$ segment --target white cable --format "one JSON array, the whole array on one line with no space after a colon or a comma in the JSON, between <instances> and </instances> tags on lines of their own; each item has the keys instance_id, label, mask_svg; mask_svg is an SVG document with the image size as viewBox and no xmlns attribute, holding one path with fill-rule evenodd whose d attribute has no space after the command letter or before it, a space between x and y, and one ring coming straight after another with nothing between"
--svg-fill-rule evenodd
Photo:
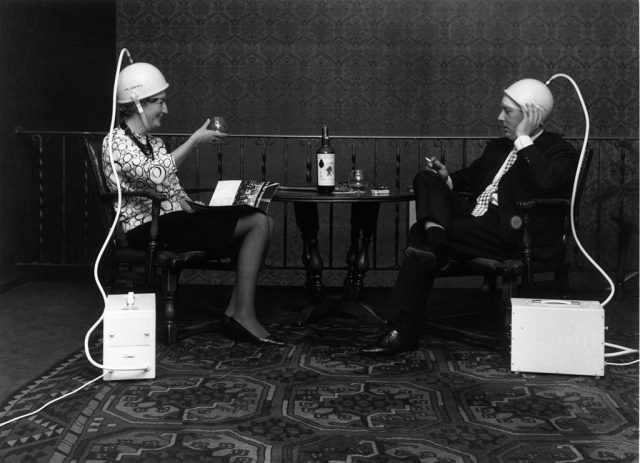
<instances>
[{"instance_id":1,"label":"white cable","mask_svg":"<svg viewBox=\"0 0 640 463\"><path fill-rule=\"evenodd\" d=\"M588 253L582 245L577 235L574 216L577 188L581 175L582 166L585 154L590 126L589 118L585 102L577 85L571 77L565 74L560 73L552 76L546 83L547 86L553 80L558 77L563 77L570 81L574 88L580 101L585 117L585 132L574 183L570 205L570 219L572 234L577 245L587 259L603 276L609 284L610 292L609 296L600 304L604 307L611 301L615 294L615 284L609 276ZM625 355L640 352L636 349L633 349L608 343L604 345L620 349L618 352L604 354L605 358ZM626 363L613 363L605 362L606 365L630 365L639 362L640 358L636 360Z\"/></svg>"},{"instance_id":2,"label":"white cable","mask_svg":"<svg viewBox=\"0 0 640 463\"><path fill-rule=\"evenodd\" d=\"M563 77L571 82L579 98L585 117L585 132L582 147L576 172L570 205L570 219L572 234L577 245L587 259L603 276L609 283L611 290L609 296L605 301L601 303L603 307L612 299L615 293L615 284L609 276L588 253L581 244L576 231L574 214L577 190L578 185L581 175L582 164L583 164L589 134L590 124L588 113L584 100L578 87L574 80L569 76L562 73L557 73L547 80L546 86L553 80L558 77Z\"/></svg>"},{"instance_id":3,"label":"white cable","mask_svg":"<svg viewBox=\"0 0 640 463\"><path fill-rule=\"evenodd\" d=\"M639 353L638 349L629 348L622 346L605 342L605 346L608 347L619 349L619 351L618 352L610 353L605 354L605 357L609 357L625 355L633 353Z\"/></svg>"},{"instance_id":4,"label":"white cable","mask_svg":"<svg viewBox=\"0 0 640 463\"><path fill-rule=\"evenodd\" d=\"M122 195L120 183L118 178L112 153L112 139L115 122L117 87L117 81L120 70L123 55L126 53L131 64L133 62L127 49L123 48L119 57L114 83L112 113L109 134L109 151L112 170L115 177L118 194L118 198L115 218L108 234L99 252L94 265L94 278L101 294L106 308L107 296L99 280L98 273L99 264L103 254L113 234L118 223L122 201ZM74 390L48 402L38 409L29 413L16 417L4 422L0 423L0 427L24 418L34 415L38 413L48 406L73 394L93 383L114 371L130 371L149 370L149 366L134 368L114 368L103 365L95 361L92 357L89 350L89 339L91 334L95 329L104 319L104 310L99 318L87 332L85 336L84 345L85 354L90 363L99 368L106 370L100 375L78 387Z\"/></svg>"},{"instance_id":5,"label":"white cable","mask_svg":"<svg viewBox=\"0 0 640 463\"><path fill-rule=\"evenodd\" d=\"M105 376L107 374L106 372L85 383L74 390L52 400L42 406L38 409L34 411L28 413L11 419L7 421L0 423L0 427L21 419L31 416L38 413L48 406L69 396L75 393L93 383Z\"/></svg>"},{"instance_id":6,"label":"white cable","mask_svg":"<svg viewBox=\"0 0 640 463\"><path fill-rule=\"evenodd\" d=\"M581 177L581 172L586 150L590 126L589 117L585 103L580 91L575 81L569 76L562 73L557 73L547 80L546 85L548 86L551 81L558 77L562 77L570 81L574 88L578 96L584 113L585 121L585 132L575 177L570 205L570 220L573 237L577 245L583 254L594 267L599 271L609 284L610 292L609 296L600 304L604 307L613 299L615 292L615 285L610 277L587 252L582 245L577 235L575 223L575 206L578 184ZM613 347L621 350L619 352L603 354L605 358L609 357L620 356L640 352L636 349L632 349L605 342L605 346ZM626 363L613 363L605 362L605 365L629 365L639 362L640 358L636 360Z\"/></svg>"},{"instance_id":7,"label":"white cable","mask_svg":"<svg viewBox=\"0 0 640 463\"><path fill-rule=\"evenodd\" d=\"M605 362L605 365L616 366L626 366L634 364L640 362L640 359L637 359L633 361L620 363L616 362Z\"/></svg>"},{"instance_id":8,"label":"white cable","mask_svg":"<svg viewBox=\"0 0 640 463\"><path fill-rule=\"evenodd\" d=\"M605 358L622 356L627 355L638 352L637 350L631 349L626 349L626 350L613 353L606 353L604 356Z\"/></svg>"},{"instance_id":9,"label":"white cable","mask_svg":"<svg viewBox=\"0 0 640 463\"><path fill-rule=\"evenodd\" d=\"M609 353L605 353L604 357L614 357L627 355L638 352L638 350L634 349L626 348L622 350L621 351Z\"/></svg>"},{"instance_id":10,"label":"white cable","mask_svg":"<svg viewBox=\"0 0 640 463\"><path fill-rule=\"evenodd\" d=\"M110 229L96 258L94 266L94 279L102 296L105 308L107 303L107 295L99 280L98 271L101 259L113 235L118 224L122 205L122 191L115 164L112 151L113 131L115 126L115 122L117 107L117 85L123 57L126 52L130 62L133 63L129 51L124 47L120 53L115 76L113 88L111 121L108 136L108 147L111 167L117 189L117 202L116 213ZM116 371L128 371L149 370L149 366L134 368L115 368L98 363L92 357L89 350L89 339L94 330L104 320L104 309L102 315L87 332L85 336L84 345L85 354L89 362L98 368Z\"/></svg>"}]
</instances>

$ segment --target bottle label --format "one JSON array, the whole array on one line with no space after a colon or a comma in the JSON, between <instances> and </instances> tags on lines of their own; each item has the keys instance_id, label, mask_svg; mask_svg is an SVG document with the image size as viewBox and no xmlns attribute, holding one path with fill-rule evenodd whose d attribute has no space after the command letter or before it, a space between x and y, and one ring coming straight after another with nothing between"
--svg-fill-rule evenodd
<instances>
[{"instance_id":1,"label":"bottle label","mask_svg":"<svg viewBox=\"0 0 640 463\"><path fill-rule=\"evenodd\" d=\"M317 153L317 160L318 186L335 186L335 153Z\"/></svg>"}]
</instances>

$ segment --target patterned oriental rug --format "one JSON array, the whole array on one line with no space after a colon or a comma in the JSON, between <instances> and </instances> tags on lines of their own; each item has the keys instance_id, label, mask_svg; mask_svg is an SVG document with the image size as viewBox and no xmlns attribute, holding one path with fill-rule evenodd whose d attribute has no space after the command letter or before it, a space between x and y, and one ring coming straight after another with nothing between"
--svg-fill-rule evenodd
<instances>
[{"instance_id":1,"label":"patterned oriental rug","mask_svg":"<svg viewBox=\"0 0 640 463\"><path fill-rule=\"evenodd\" d=\"M25 419L0 427L0 462L227 462L232 463L283 462L328 463L406 462L437 463L490 462L518 463L563 462L638 462L638 367L608 366L604 378L514 373L509 370L509 360L493 333L455 329L441 325L429 326L418 351L380 360L357 355L358 347L377 338L378 327L347 318L329 318L309 327L271 326L271 331L293 341L287 348L260 348L231 340L217 332L202 333L183 340L173 347L157 346L157 376L153 380L109 382L101 380ZM16 393L0 410L0 423L26 413L100 375L79 351ZM101 348L95 345L95 358L100 358Z\"/></svg>"}]
</instances>

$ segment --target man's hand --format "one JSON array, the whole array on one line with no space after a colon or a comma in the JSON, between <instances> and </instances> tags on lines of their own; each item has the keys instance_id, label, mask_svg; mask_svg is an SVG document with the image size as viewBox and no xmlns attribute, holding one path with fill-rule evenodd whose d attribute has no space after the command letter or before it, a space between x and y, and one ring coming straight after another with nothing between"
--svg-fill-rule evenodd
<instances>
[{"instance_id":1,"label":"man's hand","mask_svg":"<svg viewBox=\"0 0 640 463\"><path fill-rule=\"evenodd\" d=\"M426 165L427 170L433 171L439 175L442 179L446 181L449 176L446 166L435 157L430 157L432 158L425 157Z\"/></svg>"},{"instance_id":2,"label":"man's hand","mask_svg":"<svg viewBox=\"0 0 640 463\"><path fill-rule=\"evenodd\" d=\"M543 121L543 113L542 108L539 104L526 103L522 108L523 118L516 128L515 133L516 138L524 135L531 136L537 132Z\"/></svg>"}]
</instances>

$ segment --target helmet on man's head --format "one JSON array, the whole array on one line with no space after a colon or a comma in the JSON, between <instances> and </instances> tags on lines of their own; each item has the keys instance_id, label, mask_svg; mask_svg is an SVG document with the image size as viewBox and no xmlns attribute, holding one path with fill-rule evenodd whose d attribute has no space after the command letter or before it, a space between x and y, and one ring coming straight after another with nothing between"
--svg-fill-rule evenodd
<instances>
[{"instance_id":1,"label":"helmet on man's head","mask_svg":"<svg viewBox=\"0 0 640 463\"><path fill-rule=\"evenodd\" d=\"M169 85L160 71L154 66L148 63L138 62L125 67L120 73L118 77L117 94L117 104L124 104L142 100L164 91Z\"/></svg>"},{"instance_id":2,"label":"helmet on man's head","mask_svg":"<svg viewBox=\"0 0 640 463\"><path fill-rule=\"evenodd\" d=\"M521 107L528 103L538 104L543 108L542 112L543 119L546 120L553 108L554 101L552 93L544 83L535 79L528 78L517 81L504 90L504 93Z\"/></svg>"}]
</instances>

